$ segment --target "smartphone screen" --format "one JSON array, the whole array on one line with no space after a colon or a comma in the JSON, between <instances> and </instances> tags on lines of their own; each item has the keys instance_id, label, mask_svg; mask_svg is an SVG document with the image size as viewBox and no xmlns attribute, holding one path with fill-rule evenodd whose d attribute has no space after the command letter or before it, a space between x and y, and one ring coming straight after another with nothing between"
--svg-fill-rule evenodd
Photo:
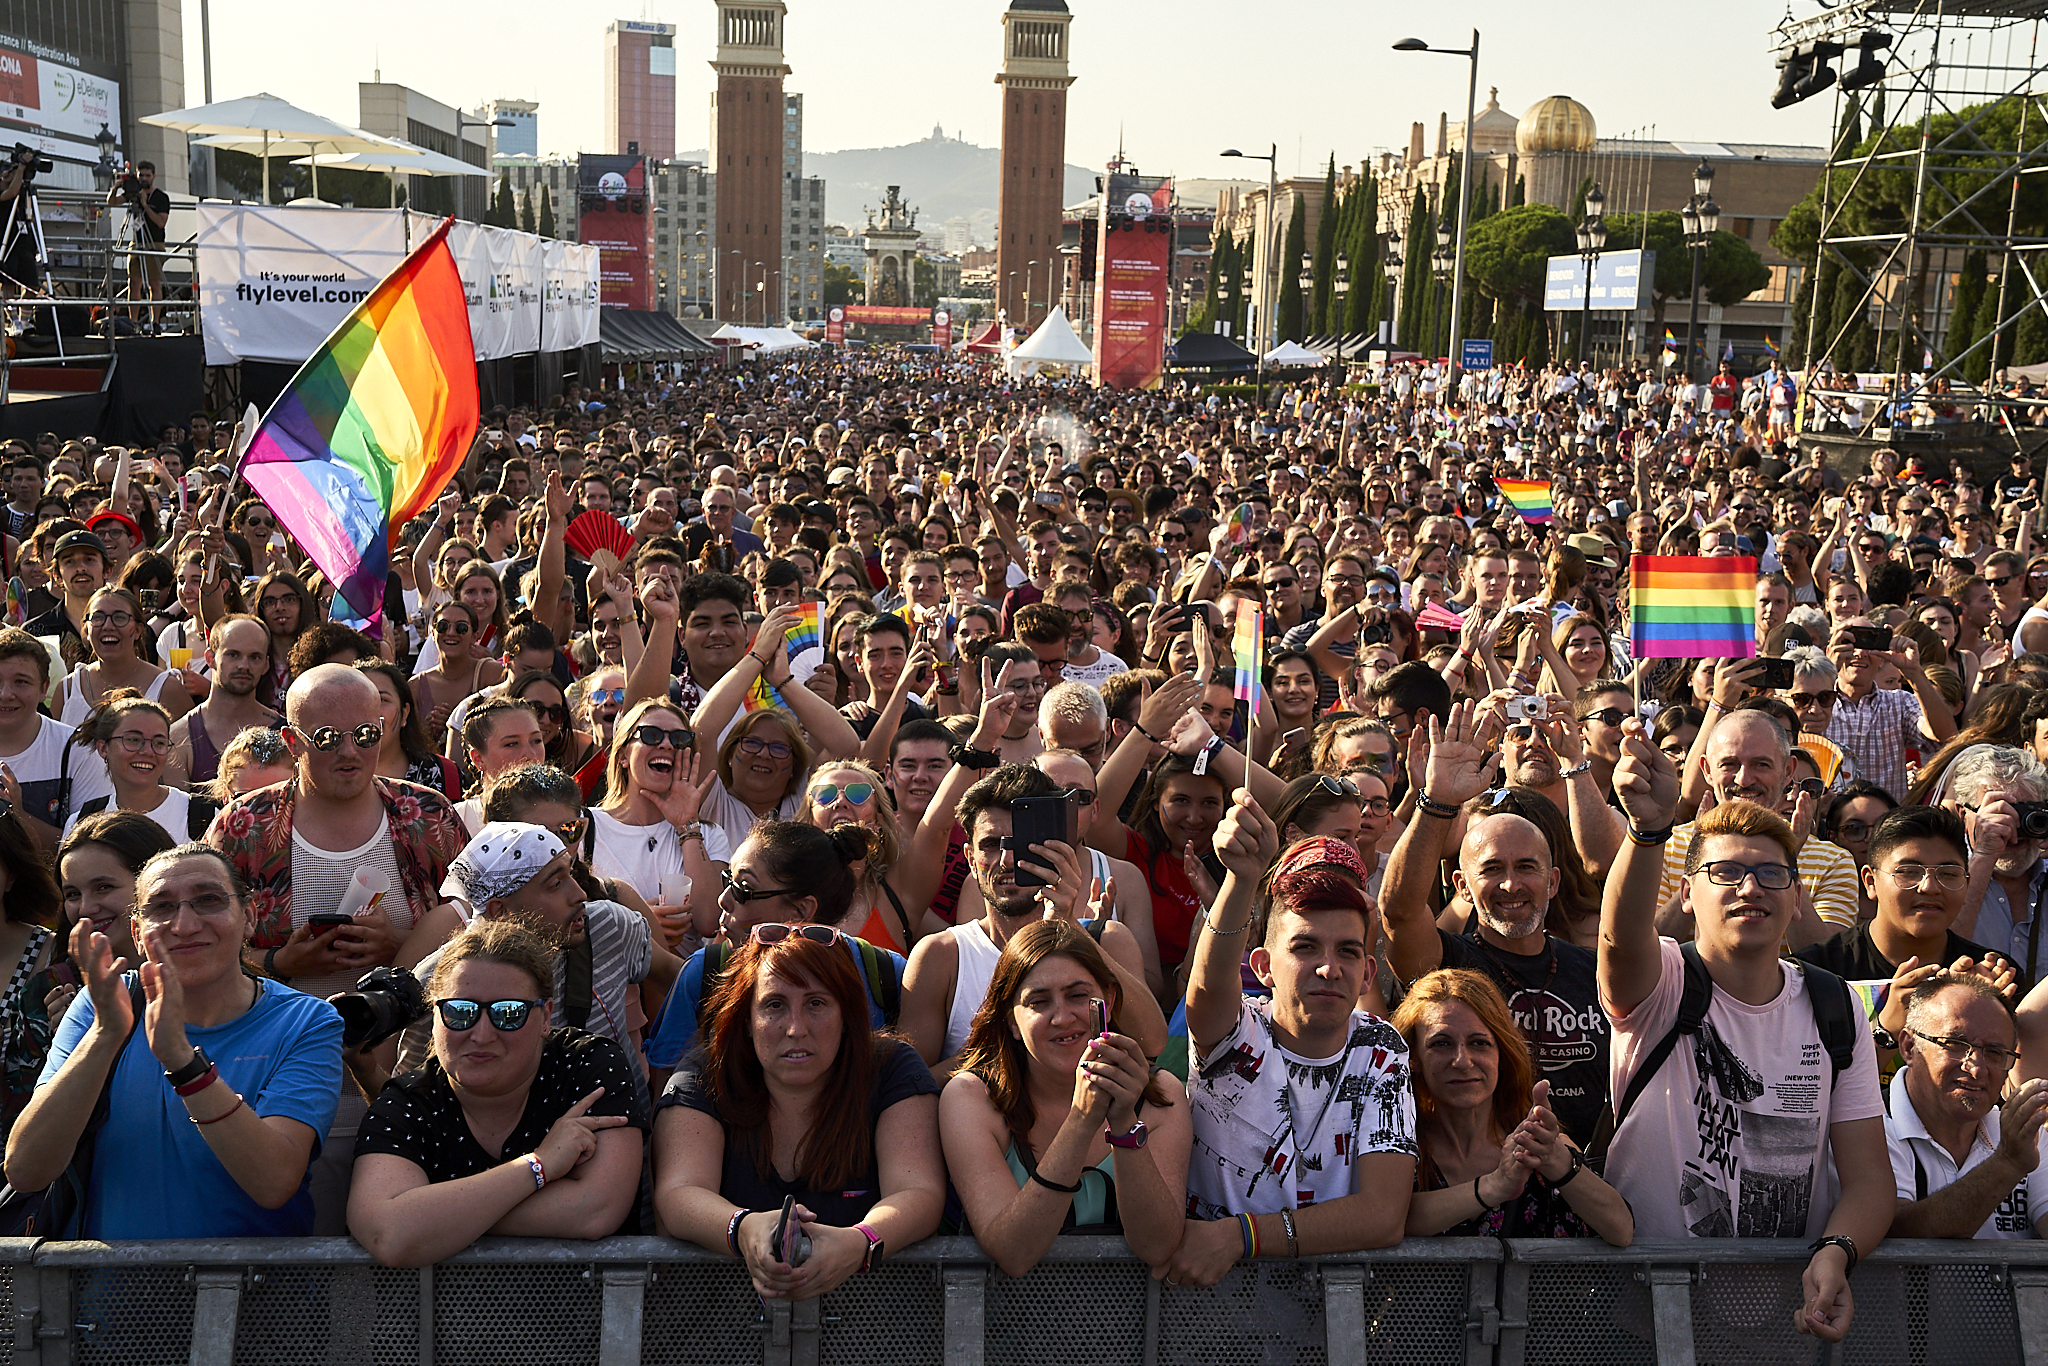
<instances>
[{"instance_id":1,"label":"smartphone screen","mask_svg":"<svg viewBox=\"0 0 2048 1366\"><path fill-rule=\"evenodd\" d=\"M1891 644L1892 634L1888 627L1867 627L1859 626L1849 628L1850 642L1855 649L1867 651L1889 651Z\"/></svg>"}]
</instances>

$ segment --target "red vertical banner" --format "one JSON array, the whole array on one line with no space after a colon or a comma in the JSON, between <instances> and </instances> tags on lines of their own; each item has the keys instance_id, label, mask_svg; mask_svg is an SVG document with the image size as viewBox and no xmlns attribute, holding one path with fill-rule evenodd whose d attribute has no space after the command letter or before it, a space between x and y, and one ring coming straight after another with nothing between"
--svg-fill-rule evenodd
<instances>
[{"instance_id":1,"label":"red vertical banner","mask_svg":"<svg viewBox=\"0 0 2048 1366\"><path fill-rule=\"evenodd\" d=\"M950 348L952 341L952 327L950 315L946 310L941 309L934 312L932 326L932 345L942 348Z\"/></svg>"},{"instance_id":2,"label":"red vertical banner","mask_svg":"<svg viewBox=\"0 0 2048 1366\"><path fill-rule=\"evenodd\" d=\"M1098 383L1118 389L1158 387L1163 377L1174 234L1171 181L1115 174L1107 178L1102 204L1095 275L1095 358Z\"/></svg>"},{"instance_id":3,"label":"red vertical banner","mask_svg":"<svg viewBox=\"0 0 2048 1366\"><path fill-rule=\"evenodd\" d=\"M579 241L599 247L600 306L648 311L654 307L653 275L649 265L649 216L645 160L640 157L583 155L579 160Z\"/></svg>"},{"instance_id":4,"label":"red vertical banner","mask_svg":"<svg viewBox=\"0 0 2048 1366\"><path fill-rule=\"evenodd\" d=\"M825 339L828 344L838 345L844 343L845 337L846 313L842 306L834 306L828 309L825 333Z\"/></svg>"}]
</instances>

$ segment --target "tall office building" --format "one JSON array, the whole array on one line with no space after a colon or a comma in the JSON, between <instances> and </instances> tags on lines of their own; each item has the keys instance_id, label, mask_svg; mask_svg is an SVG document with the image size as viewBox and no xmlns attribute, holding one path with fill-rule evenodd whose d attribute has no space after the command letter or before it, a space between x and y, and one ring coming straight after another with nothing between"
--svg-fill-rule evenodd
<instances>
[{"instance_id":1,"label":"tall office building","mask_svg":"<svg viewBox=\"0 0 2048 1366\"><path fill-rule=\"evenodd\" d=\"M716 0L718 36L711 124L711 169L717 177L716 248L717 316L728 320L774 313L784 299L785 150L787 110L782 79L790 72L783 55L783 27L788 9L782 0Z\"/></svg>"},{"instance_id":2,"label":"tall office building","mask_svg":"<svg viewBox=\"0 0 2048 1366\"><path fill-rule=\"evenodd\" d=\"M488 102L475 116L495 126L501 120L510 126L496 126L494 156L513 156L536 157L538 153L537 120L538 103L531 101L502 98Z\"/></svg>"},{"instance_id":3,"label":"tall office building","mask_svg":"<svg viewBox=\"0 0 2048 1366\"><path fill-rule=\"evenodd\" d=\"M672 159L675 154L675 25L655 22L616 20L607 26L605 40L606 151L621 156L634 150L653 161Z\"/></svg>"},{"instance_id":4,"label":"tall office building","mask_svg":"<svg viewBox=\"0 0 2048 1366\"><path fill-rule=\"evenodd\" d=\"M1067 90L1073 80L1068 67L1068 41L1072 17L1064 0L1012 0L1002 19L1005 37L1003 66L995 81L1003 88L1003 107L996 280L999 302L1012 326L1033 326L1048 313L1058 267L1062 220Z\"/></svg>"}]
</instances>

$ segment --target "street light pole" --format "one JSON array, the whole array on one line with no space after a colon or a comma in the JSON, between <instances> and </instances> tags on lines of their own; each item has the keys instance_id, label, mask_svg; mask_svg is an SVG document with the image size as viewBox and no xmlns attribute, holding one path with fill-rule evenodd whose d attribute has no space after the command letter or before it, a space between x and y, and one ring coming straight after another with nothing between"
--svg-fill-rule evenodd
<instances>
[{"instance_id":1,"label":"street light pole","mask_svg":"<svg viewBox=\"0 0 2048 1366\"><path fill-rule=\"evenodd\" d=\"M1584 264L1584 286L1582 296L1581 320L1575 357L1582 365L1586 359L1592 283L1596 264L1605 244L1607 232L1604 222L1604 197L1596 181L1585 198L1584 215L1577 229L1577 242Z\"/></svg>"},{"instance_id":2,"label":"street light pole","mask_svg":"<svg viewBox=\"0 0 2048 1366\"><path fill-rule=\"evenodd\" d=\"M1267 160L1269 164L1268 191L1265 203L1267 222L1263 243L1264 257L1261 273L1264 290L1260 321L1264 338L1258 342L1257 401L1262 402L1265 355L1274 345L1275 310L1274 305L1278 287L1278 253L1281 245L1277 233L1277 143L1269 143L1269 154L1246 153L1234 148L1224 150L1220 156Z\"/></svg>"},{"instance_id":3,"label":"street light pole","mask_svg":"<svg viewBox=\"0 0 2048 1366\"><path fill-rule=\"evenodd\" d=\"M1384 272L1389 284L1391 296L1390 304L1385 320L1388 326L1389 350L1400 345L1398 326L1403 259L1399 251L1401 240L1399 232L1389 231L1386 235L1382 256Z\"/></svg>"},{"instance_id":4,"label":"street light pole","mask_svg":"<svg viewBox=\"0 0 2048 1366\"><path fill-rule=\"evenodd\" d=\"M1685 373L1690 387L1698 385L1698 362L1694 353L1698 346L1699 295L1704 255L1718 227L1719 208L1709 196L1715 169L1704 158L1693 173L1694 193L1680 213L1687 247L1692 257L1692 269Z\"/></svg>"},{"instance_id":5,"label":"street light pole","mask_svg":"<svg viewBox=\"0 0 2048 1366\"><path fill-rule=\"evenodd\" d=\"M1444 49L1431 47L1423 40L1411 38L1401 40L1392 45L1394 50L1434 52L1445 55L1460 55L1469 57L1468 99L1461 154L1460 185L1452 279L1450 339L1448 348L1452 377L1456 376L1462 365L1462 337L1457 335L1462 325L1462 299L1472 187L1472 158L1473 128L1476 111L1477 66L1480 49L1480 31L1474 27L1469 49Z\"/></svg>"},{"instance_id":6,"label":"street light pole","mask_svg":"<svg viewBox=\"0 0 2048 1366\"><path fill-rule=\"evenodd\" d=\"M461 160L462 130L468 127L491 128L510 128L516 126L511 118L497 118L489 120L470 120L458 110L456 159ZM464 185L458 188L458 193L465 204L467 200L467 182L471 177L463 176ZM486 170L488 170L488 145Z\"/></svg>"}]
</instances>

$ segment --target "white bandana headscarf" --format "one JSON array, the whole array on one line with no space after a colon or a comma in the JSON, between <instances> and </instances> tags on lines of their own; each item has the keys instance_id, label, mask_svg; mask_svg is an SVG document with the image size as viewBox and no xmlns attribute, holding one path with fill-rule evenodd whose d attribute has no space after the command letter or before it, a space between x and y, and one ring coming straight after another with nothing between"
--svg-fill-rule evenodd
<instances>
[{"instance_id":1,"label":"white bandana headscarf","mask_svg":"<svg viewBox=\"0 0 2048 1366\"><path fill-rule=\"evenodd\" d=\"M505 897L524 886L565 848L556 833L538 825L522 822L497 822L486 825L450 864L448 876L440 890L442 896L463 900L479 911L492 899Z\"/></svg>"}]
</instances>

